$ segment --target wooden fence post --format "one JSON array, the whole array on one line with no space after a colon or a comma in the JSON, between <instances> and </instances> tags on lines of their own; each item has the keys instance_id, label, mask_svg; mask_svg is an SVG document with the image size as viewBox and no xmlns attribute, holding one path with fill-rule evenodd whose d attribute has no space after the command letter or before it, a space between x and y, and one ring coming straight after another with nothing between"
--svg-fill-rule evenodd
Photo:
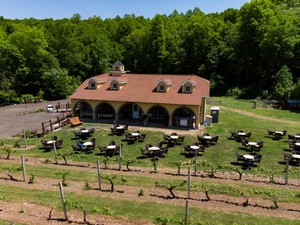
<instances>
[{"instance_id":1,"label":"wooden fence post","mask_svg":"<svg viewBox=\"0 0 300 225\"><path fill-rule=\"evenodd\" d=\"M57 164L58 163L57 158L57 151L56 146L56 142L54 139L53 144L54 151L55 159L55 163Z\"/></svg>"},{"instance_id":2,"label":"wooden fence post","mask_svg":"<svg viewBox=\"0 0 300 225\"><path fill-rule=\"evenodd\" d=\"M61 198L64 212L65 220L68 221L68 217L67 212L66 203L64 193L62 182L59 182L59 186L60 190Z\"/></svg>"},{"instance_id":3,"label":"wooden fence post","mask_svg":"<svg viewBox=\"0 0 300 225\"><path fill-rule=\"evenodd\" d=\"M101 192L101 173L100 166L100 162L101 161L97 160L97 165L98 177L98 181L99 189Z\"/></svg>"},{"instance_id":4,"label":"wooden fence post","mask_svg":"<svg viewBox=\"0 0 300 225\"><path fill-rule=\"evenodd\" d=\"M53 129L53 125L51 120L49 120L50 126L50 130L52 133Z\"/></svg>"}]
</instances>

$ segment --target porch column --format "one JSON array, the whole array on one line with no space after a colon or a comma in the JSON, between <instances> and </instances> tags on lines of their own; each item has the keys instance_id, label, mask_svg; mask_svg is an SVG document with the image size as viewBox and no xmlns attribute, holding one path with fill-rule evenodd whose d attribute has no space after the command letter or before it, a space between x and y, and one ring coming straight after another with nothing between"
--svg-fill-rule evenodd
<instances>
[{"instance_id":1,"label":"porch column","mask_svg":"<svg viewBox=\"0 0 300 225\"><path fill-rule=\"evenodd\" d=\"M169 118L168 127L172 127L172 117L170 116Z\"/></svg>"},{"instance_id":2,"label":"porch column","mask_svg":"<svg viewBox=\"0 0 300 225\"><path fill-rule=\"evenodd\" d=\"M96 110L94 109L92 109L92 119L95 121L97 117L96 114Z\"/></svg>"}]
</instances>

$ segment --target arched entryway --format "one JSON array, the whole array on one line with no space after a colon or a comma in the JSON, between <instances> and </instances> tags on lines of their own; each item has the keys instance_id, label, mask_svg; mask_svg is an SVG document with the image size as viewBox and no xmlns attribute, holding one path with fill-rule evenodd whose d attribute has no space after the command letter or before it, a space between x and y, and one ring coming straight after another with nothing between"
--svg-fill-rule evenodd
<instances>
[{"instance_id":1,"label":"arched entryway","mask_svg":"<svg viewBox=\"0 0 300 225\"><path fill-rule=\"evenodd\" d=\"M177 127L194 128L195 128L195 120L196 118L194 112L190 109L186 107L182 107L177 109L173 112L172 121L172 126Z\"/></svg>"},{"instance_id":2,"label":"arched entryway","mask_svg":"<svg viewBox=\"0 0 300 225\"><path fill-rule=\"evenodd\" d=\"M151 126L168 126L169 119L169 115L167 110L163 107L158 105L156 106L151 107L147 114L147 124Z\"/></svg>"},{"instance_id":3,"label":"arched entryway","mask_svg":"<svg viewBox=\"0 0 300 225\"><path fill-rule=\"evenodd\" d=\"M115 119L115 111L113 107L110 104L106 103L100 103L96 108L96 120L100 121L101 122L113 122Z\"/></svg>"},{"instance_id":4,"label":"arched entryway","mask_svg":"<svg viewBox=\"0 0 300 225\"><path fill-rule=\"evenodd\" d=\"M89 103L88 103L84 101L81 101L77 103L74 107L73 111L75 115L80 117L81 120L92 120L93 118L93 110Z\"/></svg>"},{"instance_id":5,"label":"arched entryway","mask_svg":"<svg viewBox=\"0 0 300 225\"><path fill-rule=\"evenodd\" d=\"M131 103L127 103L120 108L119 113L119 121L122 122L128 122L132 123L141 124L144 122L145 116L145 115L142 109L137 104Z\"/></svg>"}]
</instances>

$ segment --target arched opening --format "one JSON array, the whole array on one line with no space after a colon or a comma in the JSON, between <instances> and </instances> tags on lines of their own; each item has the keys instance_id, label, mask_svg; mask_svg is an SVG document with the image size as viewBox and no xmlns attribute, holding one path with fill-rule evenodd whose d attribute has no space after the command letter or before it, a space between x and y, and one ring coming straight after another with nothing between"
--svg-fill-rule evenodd
<instances>
[{"instance_id":1,"label":"arched opening","mask_svg":"<svg viewBox=\"0 0 300 225\"><path fill-rule=\"evenodd\" d=\"M91 106L87 102L83 101L79 101L74 107L73 111L75 115L75 116L79 116L81 120L92 120L93 118L93 110Z\"/></svg>"},{"instance_id":2,"label":"arched opening","mask_svg":"<svg viewBox=\"0 0 300 225\"><path fill-rule=\"evenodd\" d=\"M169 115L167 110L163 107L158 105L156 106L151 107L147 114L147 121L148 125L153 126L168 126L169 119Z\"/></svg>"},{"instance_id":3,"label":"arched opening","mask_svg":"<svg viewBox=\"0 0 300 225\"><path fill-rule=\"evenodd\" d=\"M107 122L109 123L114 121L115 117L115 111L113 107L110 104L106 103L100 103L96 108L96 119L101 122Z\"/></svg>"},{"instance_id":4,"label":"arched opening","mask_svg":"<svg viewBox=\"0 0 300 225\"><path fill-rule=\"evenodd\" d=\"M119 121L121 121L124 123L128 122L129 123L134 124L132 123L139 124L143 124L144 118L145 120L145 115L142 109L137 104L131 103L127 103L120 108L119 113Z\"/></svg>"},{"instance_id":5,"label":"arched opening","mask_svg":"<svg viewBox=\"0 0 300 225\"><path fill-rule=\"evenodd\" d=\"M177 109L173 112L172 121L172 126L177 127L194 128L195 128L195 122L196 118L194 112L188 108L184 107L182 107Z\"/></svg>"}]
</instances>

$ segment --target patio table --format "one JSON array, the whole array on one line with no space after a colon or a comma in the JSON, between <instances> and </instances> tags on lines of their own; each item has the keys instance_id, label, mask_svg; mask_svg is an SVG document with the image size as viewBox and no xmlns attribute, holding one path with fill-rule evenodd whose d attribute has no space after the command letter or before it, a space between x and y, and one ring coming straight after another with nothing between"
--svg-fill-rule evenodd
<instances>
[{"instance_id":1,"label":"patio table","mask_svg":"<svg viewBox=\"0 0 300 225\"><path fill-rule=\"evenodd\" d=\"M151 151L156 151L160 150L160 148L155 146L153 146L149 148L147 149Z\"/></svg>"},{"instance_id":2,"label":"patio table","mask_svg":"<svg viewBox=\"0 0 300 225\"><path fill-rule=\"evenodd\" d=\"M243 156L246 160L253 161L254 160L254 156L253 155L245 154L247 155L243 155Z\"/></svg>"},{"instance_id":3,"label":"patio table","mask_svg":"<svg viewBox=\"0 0 300 225\"><path fill-rule=\"evenodd\" d=\"M208 140L212 139L212 136L203 136L203 138Z\"/></svg>"},{"instance_id":4,"label":"patio table","mask_svg":"<svg viewBox=\"0 0 300 225\"><path fill-rule=\"evenodd\" d=\"M47 144L52 144L56 142L56 140L51 140L47 141Z\"/></svg>"},{"instance_id":5,"label":"patio table","mask_svg":"<svg viewBox=\"0 0 300 225\"><path fill-rule=\"evenodd\" d=\"M116 147L116 145L109 145L108 144L107 149L115 149Z\"/></svg>"},{"instance_id":6,"label":"patio table","mask_svg":"<svg viewBox=\"0 0 300 225\"><path fill-rule=\"evenodd\" d=\"M194 145L190 146L190 148L194 150L197 150L201 147L197 146L192 146Z\"/></svg>"},{"instance_id":7,"label":"patio table","mask_svg":"<svg viewBox=\"0 0 300 225\"><path fill-rule=\"evenodd\" d=\"M86 146L93 145L93 143L91 142L84 142L83 145Z\"/></svg>"}]
</instances>

